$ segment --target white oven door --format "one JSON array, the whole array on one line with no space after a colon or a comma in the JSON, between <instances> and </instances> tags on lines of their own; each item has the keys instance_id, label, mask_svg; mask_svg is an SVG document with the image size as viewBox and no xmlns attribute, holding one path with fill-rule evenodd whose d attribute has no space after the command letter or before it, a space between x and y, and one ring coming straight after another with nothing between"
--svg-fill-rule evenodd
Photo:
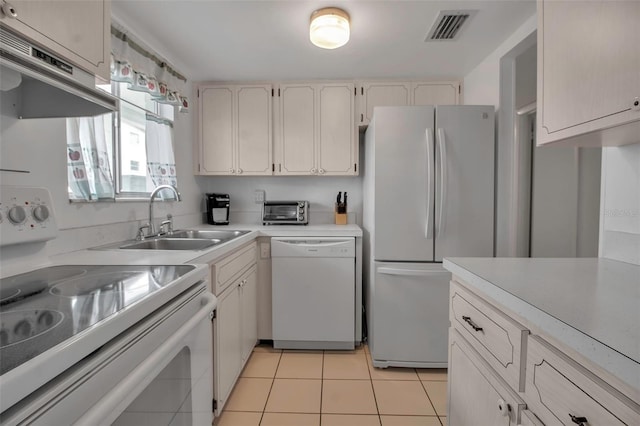
<instances>
[{"instance_id":1,"label":"white oven door","mask_svg":"<svg viewBox=\"0 0 640 426\"><path fill-rule=\"evenodd\" d=\"M9 418L2 419L5 424L59 425L66 424L94 426L101 425L211 425L213 418L212 404L213 390L211 315L216 305L216 297L206 291L205 282L180 297L104 346L41 390Z\"/></svg>"}]
</instances>

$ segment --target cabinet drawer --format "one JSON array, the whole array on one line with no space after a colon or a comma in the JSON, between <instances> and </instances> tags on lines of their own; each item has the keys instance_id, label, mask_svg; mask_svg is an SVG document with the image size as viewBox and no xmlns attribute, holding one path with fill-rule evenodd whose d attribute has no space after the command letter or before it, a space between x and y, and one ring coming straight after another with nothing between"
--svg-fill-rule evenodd
<instances>
[{"instance_id":1,"label":"cabinet drawer","mask_svg":"<svg viewBox=\"0 0 640 426\"><path fill-rule=\"evenodd\" d=\"M215 294L218 295L240 275L251 266L256 263L256 243L252 241L252 243L231 254L214 265L215 273Z\"/></svg>"},{"instance_id":2,"label":"cabinet drawer","mask_svg":"<svg viewBox=\"0 0 640 426\"><path fill-rule=\"evenodd\" d=\"M557 425L569 425L582 424L578 421L572 421L571 416L587 418L582 422L586 426L597 426L640 425L640 407L571 359L537 336L531 336L528 343L525 393L527 401L534 412L546 426Z\"/></svg>"},{"instance_id":3,"label":"cabinet drawer","mask_svg":"<svg viewBox=\"0 0 640 426\"><path fill-rule=\"evenodd\" d=\"M490 305L463 288L453 280L451 286L450 309L450 319L452 326L462 334L469 342L506 381L514 389L522 391L524 387L524 372L525 340L528 333L527 329Z\"/></svg>"}]
</instances>

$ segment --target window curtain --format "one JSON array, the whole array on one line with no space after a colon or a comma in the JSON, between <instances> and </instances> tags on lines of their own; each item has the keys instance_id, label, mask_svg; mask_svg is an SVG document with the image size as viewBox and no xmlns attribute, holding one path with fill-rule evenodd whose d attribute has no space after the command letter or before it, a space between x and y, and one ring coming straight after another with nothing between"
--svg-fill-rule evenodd
<instances>
[{"instance_id":1,"label":"window curtain","mask_svg":"<svg viewBox=\"0 0 640 426\"><path fill-rule=\"evenodd\" d=\"M112 22L111 31L111 48L112 52L111 75L112 80L129 83L129 89L150 93L155 102L179 106L179 111L185 113L189 111L189 101L185 91L186 78L174 68L165 60L157 55L140 41L130 34L128 30L117 22Z\"/></svg>"},{"instance_id":2,"label":"window curtain","mask_svg":"<svg viewBox=\"0 0 640 426\"><path fill-rule=\"evenodd\" d=\"M112 168L112 139L111 114L97 117L70 118L66 120L67 134L67 151L68 177L70 198L91 201L115 197Z\"/></svg>"},{"instance_id":3,"label":"window curtain","mask_svg":"<svg viewBox=\"0 0 640 426\"><path fill-rule=\"evenodd\" d=\"M169 184L177 188L176 167L172 139L173 128L170 122L162 120L147 114L146 131L147 176L147 188L150 192L157 186L163 184Z\"/></svg>"}]
</instances>

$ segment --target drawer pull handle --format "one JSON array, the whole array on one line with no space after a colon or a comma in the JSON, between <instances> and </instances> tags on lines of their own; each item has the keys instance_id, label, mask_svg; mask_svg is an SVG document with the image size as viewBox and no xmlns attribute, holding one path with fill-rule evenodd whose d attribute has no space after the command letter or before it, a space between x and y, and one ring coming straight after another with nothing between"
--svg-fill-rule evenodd
<instances>
[{"instance_id":1,"label":"drawer pull handle","mask_svg":"<svg viewBox=\"0 0 640 426\"><path fill-rule=\"evenodd\" d=\"M476 331L483 331L483 328L476 325L469 316L462 316L462 319L466 322Z\"/></svg>"},{"instance_id":2,"label":"drawer pull handle","mask_svg":"<svg viewBox=\"0 0 640 426\"><path fill-rule=\"evenodd\" d=\"M586 417L578 417L571 414L569 414L570 417L573 423L577 424L580 426L585 426L585 422L586 424L588 421Z\"/></svg>"}]
</instances>

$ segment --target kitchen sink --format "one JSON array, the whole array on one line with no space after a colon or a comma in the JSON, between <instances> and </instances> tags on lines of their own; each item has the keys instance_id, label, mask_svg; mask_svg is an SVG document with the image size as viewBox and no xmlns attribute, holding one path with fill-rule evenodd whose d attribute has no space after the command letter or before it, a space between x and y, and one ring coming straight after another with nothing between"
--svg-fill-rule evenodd
<instances>
[{"instance_id":1,"label":"kitchen sink","mask_svg":"<svg viewBox=\"0 0 640 426\"><path fill-rule=\"evenodd\" d=\"M225 243L233 239L249 233L250 231L214 230L188 230L179 230L169 234L153 237L140 241L129 241L114 243L92 248L95 250L110 250L114 249L137 250L202 250Z\"/></svg>"},{"instance_id":2,"label":"kitchen sink","mask_svg":"<svg viewBox=\"0 0 640 426\"><path fill-rule=\"evenodd\" d=\"M167 239L216 239L225 242L248 233L249 231L214 230L179 230L170 235L163 236L162 238Z\"/></svg>"},{"instance_id":3,"label":"kitchen sink","mask_svg":"<svg viewBox=\"0 0 640 426\"><path fill-rule=\"evenodd\" d=\"M155 250L202 250L222 243L223 241L219 239L207 239L185 238L174 238L176 237L166 238L163 237L155 239L135 242L126 244L119 247L121 249Z\"/></svg>"}]
</instances>

